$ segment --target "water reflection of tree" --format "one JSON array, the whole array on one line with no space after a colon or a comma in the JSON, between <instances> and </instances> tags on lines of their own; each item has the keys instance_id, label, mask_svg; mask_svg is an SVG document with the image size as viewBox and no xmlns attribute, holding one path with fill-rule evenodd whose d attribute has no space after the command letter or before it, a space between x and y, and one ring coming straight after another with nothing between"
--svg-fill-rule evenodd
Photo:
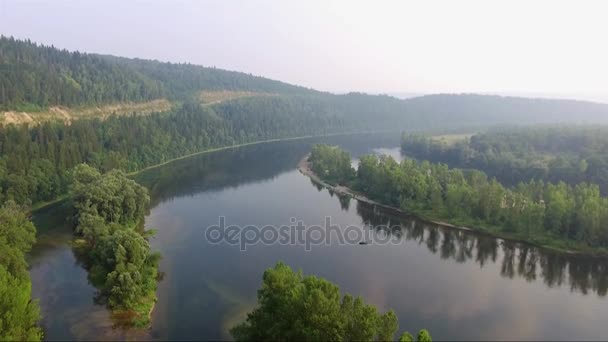
<instances>
[{"instance_id":1,"label":"water reflection of tree","mask_svg":"<svg viewBox=\"0 0 608 342\"><path fill-rule=\"evenodd\" d=\"M382 226L391 226L391 234L425 246L432 254L437 254L443 259L452 259L460 263L469 262L475 262L483 267L489 263L495 263L500 262L500 275L506 278L513 279L519 277L529 282L542 280L547 287L559 287L566 284L570 286L570 291L585 294L593 292L602 297L608 292L608 259L573 255L545 250L526 244L498 239L482 234L443 227L418 220L413 217L398 216L357 201L357 212L362 218L365 224L376 229Z\"/></svg>"},{"instance_id":2,"label":"water reflection of tree","mask_svg":"<svg viewBox=\"0 0 608 342\"><path fill-rule=\"evenodd\" d=\"M271 179L286 171L293 170L299 160L310 148L309 144L294 141L290 142L273 143L250 146L201 155L177 161L164 166L149 170L136 176L137 181L146 186L150 190L152 206L173 198L196 194L205 191L217 191L227 188L235 188L244 184Z\"/></svg>"},{"instance_id":3,"label":"water reflection of tree","mask_svg":"<svg viewBox=\"0 0 608 342\"><path fill-rule=\"evenodd\" d=\"M323 143L339 145L351 152L353 156L369 153L371 147L394 146L399 145L399 134L364 134L345 136L324 137L253 145L194 156L176 161L156 168L150 169L135 176L136 180L141 184L146 186L150 191L152 207L164 201L177 197L192 195L205 191L217 191L227 188L235 188L244 184L272 179L282 173L293 170L301 158L310 152L312 145L316 143ZM315 184L319 191L323 189L321 185Z\"/></svg>"},{"instance_id":4,"label":"water reflection of tree","mask_svg":"<svg viewBox=\"0 0 608 342\"><path fill-rule=\"evenodd\" d=\"M338 197L340 204L342 210L347 211L349 210L351 198L350 196L343 195L339 195Z\"/></svg>"}]
</instances>

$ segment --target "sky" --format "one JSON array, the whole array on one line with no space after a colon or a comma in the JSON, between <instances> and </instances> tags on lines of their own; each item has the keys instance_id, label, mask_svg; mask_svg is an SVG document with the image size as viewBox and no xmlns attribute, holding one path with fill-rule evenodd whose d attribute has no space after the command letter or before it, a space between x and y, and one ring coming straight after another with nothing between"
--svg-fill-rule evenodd
<instances>
[{"instance_id":1,"label":"sky","mask_svg":"<svg viewBox=\"0 0 608 342\"><path fill-rule=\"evenodd\" d=\"M72 50L204 65L250 73L322 90L336 92L360 91L374 93L460 93L469 92L562 97L608 101L608 1L490 1L414 1L252 0L94 1L66 1L0 0L0 33Z\"/></svg>"}]
</instances>

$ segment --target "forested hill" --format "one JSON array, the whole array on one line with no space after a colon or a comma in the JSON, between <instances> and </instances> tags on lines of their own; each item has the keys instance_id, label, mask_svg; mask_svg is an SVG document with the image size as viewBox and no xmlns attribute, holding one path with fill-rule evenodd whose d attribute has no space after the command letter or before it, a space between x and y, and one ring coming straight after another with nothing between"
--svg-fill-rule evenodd
<instances>
[{"instance_id":1,"label":"forested hill","mask_svg":"<svg viewBox=\"0 0 608 342\"><path fill-rule=\"evenodd\" d=\"M447 129L479 127L502 124L565 123L608 123L608 105L582 101L535 99L467 94L451 95L447 94L431 95L403 100L384 95L375 96L358 93L335 95L248 74L188 64L174 64L155 61L67 51L22 40L0 36L0 111L32 112L35 120L12 120L12 122L37 122L46 121L40 111L56 106L79 108L125 103L148 103L147 110L141 110L143 105L121 108L123 113L167 111L176 103L200 98L201 92L225 92L237 94L272 94L288 98L280 100L293 108L288 102L295 101L299 109L311 109L323 115L338 113L357 127L367 127L371 123L373 128L396 129L414 128L421 129ZM121 110L100 108L80 117L104 116ZM273 105L280 101L267 99L254 103L250 107L277 112L276 108L260 108L264 105ZM54 118L56 110L47 117Z\"/></svg>"},{"instance_id":2,"label":"forested hill","mask_svg":"<svg viewBox=\"0 0 608 342\"><path fill-rule=\"evenodd\" d=\"M19 40L2 36L0 40L0 109L10 110L15 109L34 110L55 105L71 106L96 105L120 102L134 102L147 101L160 98L179 99L187 98L202 90L240 90L281 94L308 93L313 92L305 88L243 73L186 64L176 64L136 59L131 59L61 50L54 47L41 45L25 40Z\"/></svg>"},{"instance_id":3,"label":"forested hill","mask_svg":"<svg viewBox=\"0 0 608 342\"><path fill-rule=\"evenodd\" d=\"M471 126L483 126L505 124L570 123L608 123L608 104L572 100L540 99L470 94L438 94L418 97L406 100L409 114L418 116L421 120L433 121L445 124L447 122L458 122L465 123Z\"/></svg>"}]
</instances>

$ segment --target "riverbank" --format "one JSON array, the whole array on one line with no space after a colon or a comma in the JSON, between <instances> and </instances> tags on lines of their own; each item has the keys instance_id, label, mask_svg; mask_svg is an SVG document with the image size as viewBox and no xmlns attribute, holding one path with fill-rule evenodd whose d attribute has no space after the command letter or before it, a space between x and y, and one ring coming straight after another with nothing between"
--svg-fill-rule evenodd
<instances>
[{"instance_id":1,"label":"riverbank","mask_svg":"<svg viewBox=\"0 0 608 342\"><path fill-rule=\"evenodd\" d=\"M232 145L209 149L196 152L170 159L166 161L143 168L139 170L127 173L127 176L132 177L149 170L164 166L177 161L200 155L249 146L286 141L294 141L313 138L318 138L340 136L344 136L364 134L373 134L382 133L397 132L397 130L385 130L381 131L361 131L357 132L335 133L320 135L310 135L294 137L270 139ZM68 198L68 194L63 194L54 199L48 201L36 203L32 205L30 211L33 215L38 211L42 210L64 201Z\"/></svg>"},{"instance_id":2,"label":"riverbank","mask_svg":"<svg viewBox=\"0 0 608 342\"><path fill-rule=\"evenodd\" d=\"M398 132L398 130L384 130L380 131L364 131L340 133L334 133L319 135L310 135L293 137L269 139L244 143L209 149L170 159L162 163L156 164L127 174L129 177L134 176L145 171L167 165L173 162L204 154L228 150L242 147L258 145L277 142L294 141L306 139L353 135L366 134L373 134L394 132Z\"/></svg>"},{"instance_id":3,"label":"riverbank","mask_svg":"<svg viewBox=\"0 0 608 342\"><path fill-rule=\"evenodd\" d=\"M388 210L399 214L419 217L425 221L447 227L468 231L474 231L474 229L441 221L434 220L418 215L414 213L406 212L399 208L377 202L345 186L339 185L332 185L324 181L313 172L308 159L310 155L306 155L298 164L298 170L303 174L311 178L314 182L327 188L337 194L350 197L360 202L361 202Z\"/></svg>"},{"instance_id":4,"label":"riverbank","mask_svg":"<svg viewBox=\"0 0 608 342\"><path fill-rule=\"evenodd\" d=\"M386 210L398 216L402 216L415 217L426 222L438 225L443 227L465 231L471 231L502 239L530 245L552 251L572 255L577 255L599 257L608 257L608 251L605 249L597 249L581 245L569 246L566 248L559 246L565 241L548 239L544 242L536 241L531 241L516 234L495 231L485 228L477 226L465 226L439 220L429 217L422 213L408 211L392 206L381 203L371 199L360 193L343 185L333 185L328 183L315 174L309 161L310 153L300 160L297 167L300 173L308 177L314 182L330 190L339 195L348 196L360 202Z\"/></svg>"}]
</instances>

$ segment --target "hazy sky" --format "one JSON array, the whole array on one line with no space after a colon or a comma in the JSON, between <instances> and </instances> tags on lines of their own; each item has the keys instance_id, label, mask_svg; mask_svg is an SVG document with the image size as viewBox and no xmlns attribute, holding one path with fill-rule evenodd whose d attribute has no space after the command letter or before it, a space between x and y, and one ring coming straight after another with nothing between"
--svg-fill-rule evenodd
<instances>
[{"instance_id":1,"label":"hazy sky","mask_svg":"<svg viewBox=\"0 0 608 342\"><path fill-rule=\"evenodd\" d=\"M242 1L223 0L155 1L58 1L0 0L0 33L73 50L200 64L242 71L328 91L407 92L484 92L556 94L568 94L589 98L608 99L608 3L580 1L431 1L314 1L310 0Z\"/></svg>"}]
</instances>

